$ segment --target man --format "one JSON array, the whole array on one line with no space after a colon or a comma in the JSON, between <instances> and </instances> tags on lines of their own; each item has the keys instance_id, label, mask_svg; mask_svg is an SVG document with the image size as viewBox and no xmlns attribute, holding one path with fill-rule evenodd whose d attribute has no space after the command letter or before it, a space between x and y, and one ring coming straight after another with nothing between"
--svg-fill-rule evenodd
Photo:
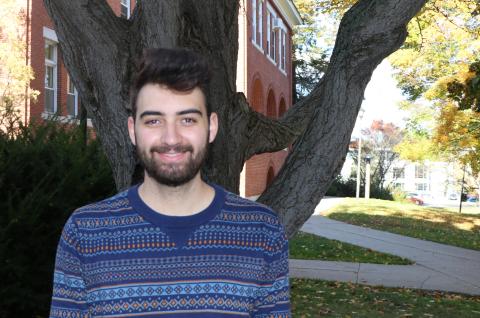
<instances>
[{"instance_id":1,"label":"man","mask_svg":"<svg viewBox=\"0 0 480 318\"><path fill-rule=\"evenodd\" d=\"M208 65L202 58L188 50L153 49L146 52L131 90L132 115L128 120L128 131L144 169L144 182L103 201L85 206L75 211L65 225L57 251L51 317L289 317L288 246L284 231L276 214L264 206L239 197L214 184L202 180L200 170L205 160L208 146L215 138L218 128L218 115L210 112L204 91L209 79Z\"/></svg>"}]
</instances>

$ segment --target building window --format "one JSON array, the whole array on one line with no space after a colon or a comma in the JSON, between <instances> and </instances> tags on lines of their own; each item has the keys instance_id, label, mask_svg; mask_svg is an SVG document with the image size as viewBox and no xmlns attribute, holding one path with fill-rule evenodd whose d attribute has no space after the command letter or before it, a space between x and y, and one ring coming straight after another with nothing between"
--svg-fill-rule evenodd
<instances>
[{"instance_id":1,"label":"building window","mask_svg":"<svg viewBox=\"0 0 480 318\"><path fill-rule=\"evenodd\" d=\"M262 49L263 51L263 0L252 0L252 42L258 46L258 48Z\"/></svg>"},{"instance_id":2,"label":"building window","mask_svg":"<svg viewBox=\"0 0 480 318\"><path fill-rule=\"evenodd\" d=\"M257 4L257 0L252 0L252 42L255 43L256 43L257 30L257 8L256 10Z\"/></svg>"},{"instance_id":3,"label":"building window","mask_svg":"<svg viewBox=\"0 0 480 318\"><path fill-rule=\"evenodd\" d=\"M283 29L281 29L280 34L280 65L279 65L281 70L286 71L286 39L287 39L285 30Z\"/></svg>"},{"instance_id":4,"label":"building window","mask_svg":"<svg viewBox=\"0 0 480 318\"><path fill-rule=\"evenodd\" d=\"M257 36L256 41L257 45L261 48L263 48L263 0L260 0L258 6L258 17L257 32Z\"/></svg>"},{"instance_id":5,"label":"building window","mask_svg":"<svg viewBox=\"0 0 480 318\"><path fill-rule=\"evenodd\" d=\"M416 186L416 190L419 191L426 191L427 189L427 183L416 183L415 186Z\"/></svg>"},{"instance_id":6,"label":"building window","mask_svg":"<svg viewBox=\"0 0 480 318\"><path fill-rule=\"evenodd\" d=\"M267 10L267 54L275 63L277 62L277 58L276 51L277 46L276 31L279 26L278 23L279 23L275 14L272 8L268 7Z\"/></svg>"},{"instance_id":7,"label":"building window","mask_svg":"<svg viewBox=\"0 0 480 318\"><path fill-rule=\"evenodd\" d=\"M121 9L120 16L124 18L129 19L130 17L130 0L121 0Z\"/></svg>"},{"instance_id":8,"label":"building window","mask_svg":"<svg viewBox=\"0 0 480 318\"><path fill-rule=\"evenodd\" d=\"M396 179L404 178L404 168L393 168L393 178Z\"/></svg>"},{"instance_id":9,"label":"building window","mask_svg":"<svg viewBox=\"0 0 480 318\"><path fill-rule=\"evenodd\" d=\"M402 183L394 183L394 188L400 190L402 190L403 192L404 188L404 184Z\"/></svg>"},{"instance_id":10,"label":"building window","mask_svg":"<svg viewBox=\"0 0 480 318\"><path fill-rule=\"evenodd\" d=\"M45 99L45 111L49 113L55 113L57 110L57 47L56 43L46 40L45 41Z\"/></svg>"},{"instance_id":11,"label":"building window","mask_svg":"<svg viewBox=\"0 0 480 318\"><path fill-rule=\"evenodd\" d=\"M77 117L78 115L78 94L77 89L76 89L70 76L68 76L67 81L67 114L70 116Z\"/></svg>"},{"instance_id":12,"label":"building window","mask_svg":"<svg viewBox=\"0 0 480 318\"><path fill-rule=\"evenodd\" d=\"M416 167L415 165L415 178L422 179L426 178L426 170L425 166L421 165L417 165Z\"/></svg>"}]
</instances>

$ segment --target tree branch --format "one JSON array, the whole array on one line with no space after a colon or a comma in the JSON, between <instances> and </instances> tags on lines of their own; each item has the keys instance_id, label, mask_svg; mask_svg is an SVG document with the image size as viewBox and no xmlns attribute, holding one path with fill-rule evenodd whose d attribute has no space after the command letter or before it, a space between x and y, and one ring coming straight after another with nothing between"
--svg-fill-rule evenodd
<instances>
[{"instance_id":1,"label":"tree branch","mask_svg":"<svg viewBox=\"0 0 480 318\"><path fill-rule=\"evenodd\" d=\"M298 138L293 150L289 155L283 167L272 184L260 197L259 201L271 206L279 212L290 236L294 234L313 212L316 206L341 168L347 152L350 138L363 97L364 92L374 70L383 59L399 48L406 38L406 25L422 7L427 0L361 0L346 13L341 22L332 58L323 80L309 98L309 102L316 104L304 106L313 109L311 121L302 135ZM298 202L302 202L300 211ZM290 190L295 189L295 194Z\"/></svg>"}]
</instances>

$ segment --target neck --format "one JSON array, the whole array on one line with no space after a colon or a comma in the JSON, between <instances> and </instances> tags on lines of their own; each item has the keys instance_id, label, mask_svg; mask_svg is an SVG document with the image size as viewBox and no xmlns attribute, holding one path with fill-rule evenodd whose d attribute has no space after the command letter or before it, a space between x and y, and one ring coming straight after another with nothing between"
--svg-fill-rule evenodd
<instances>
[{"instance_id":1,"label":"neck","mask_svg":"<svg viewBox=\"0 0 480 318\"><path fill-rule=\"evenodd\" d=\"M186 216L195 214L207 208L214 198L215 194L215 190L209 185L202 180L199 173L190 181L183 185L175 187L168 186L159 183L150 177L146 172L144 181L139 188L139 196L150 208L162 214L173 216Z\"/></svg>"}]
</instances>

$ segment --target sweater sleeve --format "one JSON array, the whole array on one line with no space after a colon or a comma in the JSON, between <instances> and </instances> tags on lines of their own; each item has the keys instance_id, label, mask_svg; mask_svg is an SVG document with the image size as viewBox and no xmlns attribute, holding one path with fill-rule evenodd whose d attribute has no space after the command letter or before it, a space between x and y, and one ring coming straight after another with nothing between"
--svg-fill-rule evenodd
<instances>
[{"instance_id":1,"label":"sweater sleeve","mask_svg":"<svg viewBox=\"0 0 480 318\"><path fill-rule=\"evenodd\" d=\"M82 276L82 270L81 257L79 252L78 237L78 233L76 224L71 216L64 227L57 249L53 285L53 292L50 313L50 318L65 317L72 317L77 318L89 317L86 301L86 290L85 283Z\"/></svg>"},{"instance_id":2,"label":"sweater sleeve","mask_svg":"<svg viewBox=\"0 0 480 318\"><path fill-rule=\"evenodd\" d=\"M266 250L266 263L263 282L257 298L255 311L252 317L259 318L286 318L291 317L290 307L289 280L288 274L289 270L288 257L288 241L283 226L279 225L277 232L272 235Z\"/></svg>"}]
</instances>

